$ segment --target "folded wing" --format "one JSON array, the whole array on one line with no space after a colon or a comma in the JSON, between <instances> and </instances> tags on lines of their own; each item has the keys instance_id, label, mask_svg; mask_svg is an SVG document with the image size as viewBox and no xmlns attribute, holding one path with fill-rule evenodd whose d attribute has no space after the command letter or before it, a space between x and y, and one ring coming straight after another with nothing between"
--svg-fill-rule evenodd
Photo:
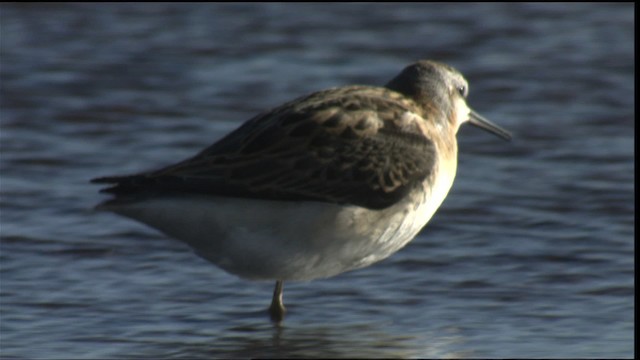
<instances>
[{"instance_id":1,"label":"folded wing","mask_svg":"<svg viewBox=\"0 0 640 360\"><path fill-rule=\"evenodd\" d=\"M415 130L399 126L397 120L407 113L416 112L409 102L399 100L397 93L382 88L348 87L319 92L283 105L271 111L259 115L194 157L162 169L135 175L98 178L92 182L116 184L102 191L116 195L110 203L134 200L139 197L185 193L280 200L303 200L355 205L373 209L383 209L398 201L432 174L435 161L435 145Z\"/></svg>"}]
</instances>

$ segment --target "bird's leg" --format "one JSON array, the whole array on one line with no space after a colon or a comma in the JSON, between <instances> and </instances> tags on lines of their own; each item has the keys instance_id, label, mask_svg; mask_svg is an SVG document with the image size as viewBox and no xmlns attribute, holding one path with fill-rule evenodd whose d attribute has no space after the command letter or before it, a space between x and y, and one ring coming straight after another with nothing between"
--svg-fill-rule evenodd
<instances>
[{"instance_id":1,"label":"bird's leg","mask_svg":"<svg viewBox=\"0 0 640 360\"><path fill-rule=\"evenodd\" d=\"M279 322L283 320L286 310L284 306L282 301L283 293L283 281L279 280L276 283L271 304L269 308L269 312L270 314L271 320L275 322Z\"/></svg>"}]
</instances>

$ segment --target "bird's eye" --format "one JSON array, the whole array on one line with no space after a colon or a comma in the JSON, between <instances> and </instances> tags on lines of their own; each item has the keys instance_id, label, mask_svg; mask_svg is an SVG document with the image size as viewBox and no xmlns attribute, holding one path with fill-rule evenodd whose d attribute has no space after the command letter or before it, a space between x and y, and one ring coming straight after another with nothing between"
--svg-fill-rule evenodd
<instances>
[{"instance_id":1,"label":"bird's eye","mask_svg":"<svg viewBox=\"0 0 640 360\"><path fill-rule=\"evenodd\" d=\"M460 95L464 97L468 96L467 95L467 88L464 86L458 86L457 89Z\"/></svg>"}]
</instances>

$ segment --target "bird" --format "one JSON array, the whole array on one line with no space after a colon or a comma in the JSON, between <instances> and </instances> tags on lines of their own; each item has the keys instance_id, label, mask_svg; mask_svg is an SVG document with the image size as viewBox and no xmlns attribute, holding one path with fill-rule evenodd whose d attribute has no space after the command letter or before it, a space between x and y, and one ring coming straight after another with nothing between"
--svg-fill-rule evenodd
<instances>
[{"instance_id":1,"label":"bird","mask_svg":"<svg viewBox=\"0 0 640 360\"><path fill-rule=\"evenodd\" d=\"M110 185L100 191L112 196L95 207L141 222L189 245L196 254L227 272L243 279L276 281L268 312L273 322L284 320L283 285L285 281L307 281L329 277L368 266L388 257L408 244L428 222L447 196L456 175L458 148L456 134L461 125L468 122L505 140L511 140L511 133L480 115L467 105L468 82L458 70L438 61L420 60L407 66L384 86L352 85L331 88L300 97L254 116L236 129L193 156L172 165L131 175L99 177L90 181Z\"/></svg>"}]
</instances>

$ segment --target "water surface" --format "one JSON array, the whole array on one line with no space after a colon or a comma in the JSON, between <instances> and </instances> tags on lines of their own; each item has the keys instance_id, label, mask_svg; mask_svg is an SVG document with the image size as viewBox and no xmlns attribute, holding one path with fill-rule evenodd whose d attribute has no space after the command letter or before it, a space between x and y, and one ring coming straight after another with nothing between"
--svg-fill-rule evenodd
<instances>
[{"instance_id":1,"label":"water surface","mask_svg":"<svg viewBox=\"0 0 640 360\"><path fill-rule=\"evenodd\" d=\"M0 356L23 358L348 357L569 357L573 358L632 357L634 322L634 7L630 4L240 4L1 4L0 159ZM256 113L312 91L345 84L384 84L408 63L421 58L437 59L458 67L471 82L470 104L480 113L514 132L516 138L510 144L469 126L460 130L460 160L457 181L440 210L418 237L403 250L377 265L318 282L285 284L285 300L291 312L280 328L271 324L263 312L269 302L273 284L241 281L198 258L185 246L132 221L90 210L103 198L87 180L97 176L137 172L181 160L210 144Z\"/></svg>"}]
</instances>

